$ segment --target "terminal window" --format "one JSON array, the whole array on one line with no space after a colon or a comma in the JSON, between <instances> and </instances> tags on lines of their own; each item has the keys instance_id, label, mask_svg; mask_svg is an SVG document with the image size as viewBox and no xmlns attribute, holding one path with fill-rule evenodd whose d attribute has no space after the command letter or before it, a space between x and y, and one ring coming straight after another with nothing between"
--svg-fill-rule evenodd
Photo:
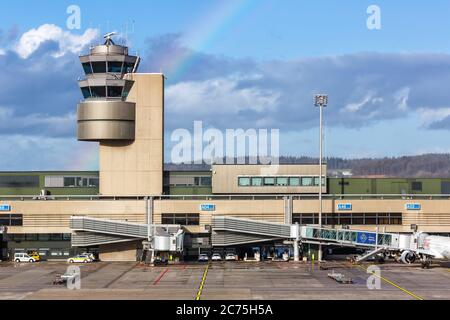
<instances>
[{"instance_id":1,"label":"terminal window","mask_svg":"<svg viewBox=\"0 0 450 320\"><path fill-rule=\"evenodd\" d=\"M337 214L323 213L322 216L322 224L325 225L402 225L402 213L345 213ZM318 213L293 213L293 222L303 225L318 224Z\"/></svg>"},{"instance_id":2,"label":"terminal window","mask_svg":"<svg viewBox=\"0 0 450 320\"><path fill-rule=\"evenodd\" d=\"M199 225L199 214L162 214L162 216L161 220L162 224L168 224L183 225L187 226L192 225Z\"/></svg>"},{"instance_id":3,"label":"terminal window","mask_svg":"<svg viewBox=\"0 0 450 320\"><path fill-rule=\"evenodd\" d=\"M238 187L247 187L251 186L255 187L262 186L266 186L289 187L287 186L296 187L315 187L319 186L319 177L291 177L284 176L280 177L238 177ZM326 179L324 177L322 180L322 185L325 186Z\"/></svg>"},{"instance_id":4,"label":"terminal window","mask_svg":"<svg viewBox=\"0 0 450 320\"><path fill-rule=\"evenodd\" d=\"M422 182L418 181L414 181L416 182L412 182L411 187L412 191L416 191L421 192L422 190Z\"/></svg>"},{"instance_id":5,"label":"terminal window","mask_svg":"<svg viewBox=\"0 0 450 320\"><path fill-rule=\"evenodd\" d=\"M0 188L35 188L39 187L39 176L0 176Z\"/></svg>"},{"instance_id":6,"label":"terminal window","mask_svg":"<svg viewBox=\"0 0 450 320\"><path fill-rule=\"evenodd\" d=\"M23 215L19 214L1 214L0 217L0 226L23 226Z\"/></svg>"},{"instance_id":7,"label":"terminal window","mask_svg":"<svg viewBox=\"0 0 450 320\"><path fill-rule=\"evenodd\" d=\"M238 185L241 186L250 186L250 184L251 178L244 177L240 177L238 180Z\"/></svg>"}]
</instances>

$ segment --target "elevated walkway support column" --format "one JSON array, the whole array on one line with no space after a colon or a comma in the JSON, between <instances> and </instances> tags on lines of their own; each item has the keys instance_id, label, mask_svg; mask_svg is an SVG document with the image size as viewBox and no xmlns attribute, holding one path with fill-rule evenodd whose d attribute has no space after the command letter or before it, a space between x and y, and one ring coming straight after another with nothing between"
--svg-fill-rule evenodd
<instances>
[{"instance_id":1,"label":"elevated walkway support column","mask_svg":"<svg viewBox=\"0 0 450 320\"><path fill-rule=\"evenodd\" d=\"M299 242L296 238L293 242L294 248L294 262L298 262L300 261L299 246Z\"/></svg>"},{"instance_id":2,"label":"elevated walkway support column","mask_svg":"<svg viewBox=\"0 0 450 320\"><path fill-rule=\"evenodd\" d=\"M291 196L285 196L284 199L284 223L287 224L292 224L293 208L293 197Z\"/></svg>"},{"instance_id":3,"label":"elevated walkway support column","mask_svg":"<svg viewBox=\"0 0 450 320\"><path fill-rule=\"evenodd\" d=\"M148 235L147 233L148 240L150 240L151 234L151 226L153 223L153 197L150 197L146 198L146 223L148 227Z\"/></svg>"}]
</instances>

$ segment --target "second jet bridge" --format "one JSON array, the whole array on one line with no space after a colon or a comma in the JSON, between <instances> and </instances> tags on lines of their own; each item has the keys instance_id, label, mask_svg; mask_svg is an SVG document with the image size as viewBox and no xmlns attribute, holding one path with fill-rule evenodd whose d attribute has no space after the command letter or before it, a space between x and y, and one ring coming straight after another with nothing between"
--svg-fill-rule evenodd
<instances>
[{"instance_id":1,"label":"second jet bridge","mask_svg":"<svg viewBox=\"0 0 450 320\"><path fill-rule=\"evenodd\" d=\"M411 235L403 235L391 233L383 233L344 229L326 228L321 228L314 226L301 226L297 224L292 225L224 216L214 216L212 219L212 245L218 247L277 240L283 239L298 240L305 243L355 247L372 248L381 248L393 250L402 250L411 249Z\"/></svg>"}]
</instances>

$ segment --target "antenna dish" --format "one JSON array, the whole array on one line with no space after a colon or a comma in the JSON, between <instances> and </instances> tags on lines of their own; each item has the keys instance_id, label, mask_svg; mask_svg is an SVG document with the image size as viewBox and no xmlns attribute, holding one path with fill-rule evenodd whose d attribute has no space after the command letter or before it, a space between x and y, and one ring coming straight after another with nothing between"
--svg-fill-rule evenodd
<instances>
[{"instance_id":1,"label":"antenna dish","mask_svg":"<svg viewBox=\"0 0 450 320\"><path fill-rule=\"evenodd\" d=\"M114 36L118 34L115 32L112 32L108 33L103 36L105 40L105 45L115 45L114 41L112 39L113 35Z\"/></svg>"}]
</instances>

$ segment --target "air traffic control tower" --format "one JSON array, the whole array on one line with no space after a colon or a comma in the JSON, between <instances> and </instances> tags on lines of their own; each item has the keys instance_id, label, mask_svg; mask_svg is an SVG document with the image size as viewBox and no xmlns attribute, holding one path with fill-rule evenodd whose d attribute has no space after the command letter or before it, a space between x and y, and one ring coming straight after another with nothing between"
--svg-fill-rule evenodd
<instances>
[{"instance_id":1,"label":"air traffic control tower","mask_svg":"<svg viewBox=\"0 0 450 320\"><path fill-rule=\"evenodd\" d=\"M85 100L78 104L77 116L78 120L78 140L83 141L99 142L100 195L107 196L137 196L162 194L163 187L164 85L164 74L144 74L136 73L141 59L137 56L129 55L128 47L115 44L111 37L115 34L111 33L104 36L105 40L104 44L92 47L89 54L80 57L86 78L78 82Z\"/></svg>"}]
</instances>

